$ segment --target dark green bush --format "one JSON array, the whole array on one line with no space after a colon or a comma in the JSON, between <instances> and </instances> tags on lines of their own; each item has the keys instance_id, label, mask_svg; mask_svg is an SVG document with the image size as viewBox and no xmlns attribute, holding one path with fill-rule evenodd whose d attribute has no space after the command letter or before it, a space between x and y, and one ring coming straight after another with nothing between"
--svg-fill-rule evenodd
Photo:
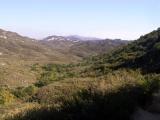
<instances>
[{"instance_id":1,"label":"dark green bush","mask_svg":"<svg viewBox=\"0 0 160 120\"><path fill-rule=\"evenodd\" d=\"M30 97L31 97L36 93L37 89L35 86L31 85L32 86L24 87L19 87L13 90L12 93L18 98L25 100L29 98Z\"/></svg>"},{"instance_id":2,"label":"dark green bush","mask_svg":"<svg viewBox=\"0 0 160 120\"><path fill-rule=\"evenodd\" d=\"M156 50L160 50L160 42L159 42L155 44L154 47Z\"/></svg>"}]
</instances>

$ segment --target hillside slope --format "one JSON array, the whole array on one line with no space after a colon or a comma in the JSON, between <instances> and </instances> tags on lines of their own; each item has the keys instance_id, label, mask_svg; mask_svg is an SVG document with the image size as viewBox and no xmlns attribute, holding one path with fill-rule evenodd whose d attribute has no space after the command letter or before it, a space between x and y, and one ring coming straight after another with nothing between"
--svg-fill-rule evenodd
<instances>
[{"instance_id":1,"label":"hillside slope","mask_svg":"<svg viewBox=\"0 0 160 120\"><path fill-rule=\"evenodd\" d=\"M87 60L87 63L89 63L93 69L102 72L108 72L106 71L110 69L127 68L140 69L145 73L155 72L158 73L160 72L160 29L158 29L150 33L140 37L139 39L117 50L115 50L108 54L105 54L94 57Z\"/></svg>"},{"instance_id":2,"label":"hillside slope","mask_svg":"<svg viewBox=\"0 0 160 120\"><path fill-rule=\"evenodd\" d=\"M15 33L8 31L0 30L0 59L5 59L5 58L9 60L9 59L13 59L34 61L45 61L62 62L67 62L66 60L67 58L69 62L75 61L74 60L68 59L72 56L68 56L64 54L63 54L57 50L50 49L43 45L37 40L26 37L24 37L16 33Z\"/></svg>"},{"instance_id":3,"label":"hillside slope","mask_svg":"<svg viewBox=\"0 0 160 120\"><path fill-rule=\"evenodd\" d=\"M32 67L36 64L41 64L56 63L60 64L73 63L77 62L90 55L93 56L93 55L101 53L105 51L106 52L120 45L120 46L127 43L128 42L122 41L120 43L115 41L96 41L98 42L93 41L87 42L89 41L78 41L73 39L71 40L66 40L67 38L55 36L47 37L46 40L39 41L37 40L22 36L16 33L0 29L0 85L7 85L15 87L18 86L26 86L36 82L37 77L37 73L35 71L31 71ZM111 43L115 44L112 47L108 46Z\"/></svg>"},{"instance_id":4,"label":"hillside slope","mask_svg":"<svg viewBox=\"0 0 160 120\"><path fill-rule=\"evenodd\" d=\"M0 59L6 59L10 58L14 59L36 61L46 61L63 63L67 63L74 62L80 60L84 57L88 57L90 55L94 56L93 55L101 53L103 51L107 52L115 47L126 44L128 42L126 41L122 41L118 42L114 41L99 41L101 42L95 41L89 41L91 42L83 41L78 41L73 39L67 40L70 38L67 38L59 36L52 36L40 41L26 37L24 37L16 33L0 29ZM84 53L85 55L78 55L82 53L83 54ZM96 49L100 49L99 51Z\"/></svg>"},{"instance_id":5,"label":"hillside slope","mask_svg":"<svg viewBox=\"0 0 160 120\"><path fill-rule=\"evenodd\" d=\"M58 36L49 36L40 41L39 42L48 47L54 50L60 51L62 53L67 54L65 55L69 54L73 55L81 59L84 58L86 58L90 56L93 56L109 52L115 48L125 45L129 43L129 41L122 40L118 39L114 40L108 39L102 40L104 39L92 38L85 38L85 41L83 37L77 37L79 38L72 36L68 37Z\"/></svg>"}]
</instances>

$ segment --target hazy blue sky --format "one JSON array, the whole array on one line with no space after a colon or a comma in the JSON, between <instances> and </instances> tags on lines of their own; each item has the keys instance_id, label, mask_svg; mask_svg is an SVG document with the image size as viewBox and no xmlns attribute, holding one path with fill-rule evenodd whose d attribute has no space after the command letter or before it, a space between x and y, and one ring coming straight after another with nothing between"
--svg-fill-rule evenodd
<instances>
[{"instance_id":1,"label":"hazy blue sky","mask_svg":"<svg viewBox=\"0 0 160 120\"><path fill-rule=\"evenodd\" d=\"M75 34L87 36L92 36L104 38L113 38L132 39L136 39L141 35L145 33L149 32L160 27L160 0L0 0L0 28L17 32L24 35L36 38L42 38L52 34L63 35L71 35Z\"/></svg>"}]
</instances>

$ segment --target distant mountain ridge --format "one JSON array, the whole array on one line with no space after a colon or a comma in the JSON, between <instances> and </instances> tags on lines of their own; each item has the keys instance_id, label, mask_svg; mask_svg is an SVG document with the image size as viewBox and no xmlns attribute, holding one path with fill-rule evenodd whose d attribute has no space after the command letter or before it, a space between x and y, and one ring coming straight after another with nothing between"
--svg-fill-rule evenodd
<instances>
[{"instance_id":1,"label":"distant mountain ridge","mask_svg":"<svg viewBox=\"0 0 160 120\"><path fill-rule=\"evenodd\" d=\"M49 36L41 40L46 41L57 41L55 40L62 41L74 41L72 42L76 41L77 41L77 40L66 37L62 36L52 35L54 36Z\"/></svg>"},{"instance_id":2,"label":"distant mountain ridge","mask_svg":"<svg viewBox=\"0 0 160 120\"><path fill-rule=\"evenodd\" d=\"M52 41L56 40L63 41L67 41L78 42L83 41L96 40L103 40L103 39L92 37L85 37L77 35L64 36L52 35L53 36L49 36L41 40L48 41Z\"/></svg>"},{"instance_id":3,"label":"distant mountain ridge","mask_svg":"<svg viewBox=\"0 0 160 120\"><path fill-rule=\"evenodd\" d=\"M110 51L117 47L125 45L129 43L129 41L125 41L120 39L111 40L113 39L104 39L89 37L84 37L75 35L73 36L60 36L52 35L54 36L49 36L39 41L44 45L52 49L57 49L62 52L66 54L70 53L81 58L86 58L84 57L92 56L105 53Z\"/></svg>"},{"instance_id":4,"label":"distant mountain ridge","mask_svg":"<svg viewBox=\"0 0 160 120\"><path fill-rule=\"evenodd\" d=\"M69 35L71 36L66 36L66 38L78 40L82 41L95 40L102 40L104 39L93 37L87 37L76 35Z\"/></svg>"},{"instance_id":5,"label":"distant mountain ridge","mask_svg":"<svg viewBox=\"0 0 160 120\"><path fill-rule=\"evenodd\" d=\"M101 39L103 38L91 37L86 37L77 35L63 36L55 35L51 35L53 36L49 36L41 40L48 41L52 41L56 40L63 41L71 41L75 42L84 41L88 41L103 40L110 40L121 41L123 40L119 39L107 39L109 38L103 39L105 38ZM127 41L128 40L124 40L122 41Z\"/></svg>"},{"instance_id":6,"label":"distant mountain ridge","mask_svg":"<svg viewBox=\"0 0 160 120\"><path fill-rule=\"evenodd\" d=\"M42 60L46 61L71 62L76 61L89 56L100 54L104 52L108 52L116 47L124 45L128 43L128 41L116 40L102 40L98 38L86 37L79 36L75 35L71 36L64 37L66 36L55 36L57 35L49 36L47 37L42 40L38 40L27 37L22 36L17 33L13 32L7 31L0 29L0 54L1 52L0 58L7 58L5 59L12 58L21 59L25 60L29 60L42 61Z\"/></svg>"}]
</instances>

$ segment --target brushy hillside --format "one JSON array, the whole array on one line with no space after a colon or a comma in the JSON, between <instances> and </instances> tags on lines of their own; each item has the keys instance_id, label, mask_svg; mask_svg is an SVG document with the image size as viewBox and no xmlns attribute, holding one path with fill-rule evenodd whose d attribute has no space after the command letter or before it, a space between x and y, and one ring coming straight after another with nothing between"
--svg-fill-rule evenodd
<instances>
[{"instance_id":1,"label":"brushy hillside","mask_svg":"<svg viewBox=\"0 0 160 120\"><path fill-rule=\"evenodd\" d=\"M95 42L90 42L90 44L86 44L80 49L76 49L74 48L78 48L79 44L74 42L75 41L61 41L60 39L56 39L58 40L53 42L51 41L40 41L26 37L25 37L13 32L7 31L0 29L0 85L7 85L11 87L27 86L32 84L35 83L37 78L40 71L34 71L32 70L35 65L38 64L42 65L50 63L63 64L75 63L78 62L89 55L91 55L91 56L95 54L101 53L101 52L97 50L93 52L92 52L94 45L95 47ZM108 44L108 41L104 42L102 42L106 44L104 51L108 51L118 46L120 46L125 44L128 42L122 41L117 42L111 41L110 42L114 44L111 48ZM102 45L97 43L97 49L100 49ZM78 47L73 47L73 46L77 46ZM83 41L80 42L83 43Z\"/></svg>"},{"instance_id":2,"label":"brushy hillside","mask_svg":"<svg viewBox=\"0 0 160 120\"><path fill-rule=\"evenodd\" d=\"M109 53L110 51L115 49L115 48L123 46L128 44L129 42L130 41L120 40L113 40L108 39L104 40L100 40L84 41L78 42L71 47L69 51L71 53L83 58L87 58L89 56L93 56L105 53Z\"/></svg>"},{"instance_id":3,"label":"brushy hillside","mask_svg":"<svg viewBox=\"0 0 160 120\"><path fill-rule=\"evenodd\" d=\"M25 102L40 104L37 106L35 106L31 109L23 111L15 115L11 116L7 116L9 120L107 120L118 120L116 119L125 120L130 120L132 115L138 107L145 109L152 103L152 97L153 93L158 91L160 85L159 62L159 55L160 29L152 32L125 46L106 54L100 55L86 59L85 61L78 64L59 65L55 64L39 65L37 64L33 66L32 70L36 71L40 69L40 74L37 78L37 82L31 86L18 88L14 89L6 89L8 92L8 94L14 96L14 100L18 100L22 102L27 103Z\"/></svg>"},{"instance_id":4,"label":"brushy hillside","mask_svg":"<svg viewBox=\"0 0 160 120\"><path fill-rule=\"evenodd\" d=\"M140 37L139 39L117 50L112 51L110 54L104 54L99 56L93 57L90 58L86 60L86 66L90 66L88 69L88 71L95 71L99 74L104 74L110 71L111 70L113 70L121 68L140 69L143 73L155 73L153 72L159 73L160 71L160 55L159 57L160 49L160 29L158 29L150 33Z\"/></svg>"}]
</instances>

